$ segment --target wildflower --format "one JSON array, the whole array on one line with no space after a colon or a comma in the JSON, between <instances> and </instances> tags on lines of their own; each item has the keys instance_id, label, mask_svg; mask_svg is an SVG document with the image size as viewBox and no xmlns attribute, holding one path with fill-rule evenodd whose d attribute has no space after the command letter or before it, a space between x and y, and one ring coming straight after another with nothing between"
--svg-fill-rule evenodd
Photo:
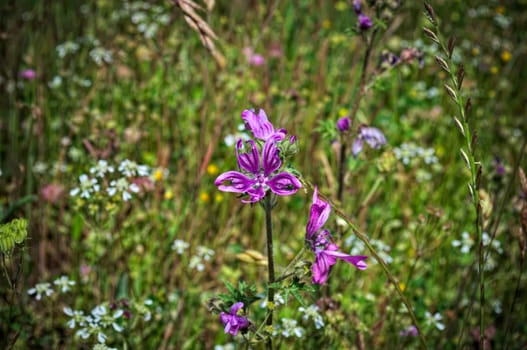
<instances>
[{"instance_id":1,"label":"wildflower","mask_svg":"<svg viewBox=\"0 0 527 350\"><path fill-rule=\"evenodd\" d=\"M204 270L205 266L203 265L202 258L199 256L196 255L192 256L189 262L189 266L191 269L195 269L200 272Z\"/></svg>"},{"instance_id":2,"label":"wildflower","mask_svg":"<svg viewBox=\"0 0 527 350\"><path fill-rule=\"evenodd\" d=\"M20 77L24 78L22 79L30 80L30 81L35 79L36 78L36 74L35 70L31 69L25 69L27 70L23 70L20 74Z\"/></svg>"},{"instance_id":3,"label":"wildflower","mask_svg":"<svg viewBox=\"0 0 527 350\"><path fill-rule=\"evenodd\" d=\"M43 199L47 202L51 203L55 203L59 198L62 194L64 190L63 186L59 184L48 184L42 188L40 192Z\"/></svg>"},{"instance_id":4,"label":"wildflower","mask_svg":"<svg viewBox=\"0 0 527 350\"><path fill-rule=\"evenodd\" d=\"M74 329L77 324L81 327L85 325L86 319L86 318L83 311L72 310L70 307L65 307L63 310L66 315L71 317L71 318L66 324L69 328Z\"/></svg>"},{"instance_id":5,"label":"wildflower","mask_svg":"<svg viewBox=\"0 0 527 350\"><path fill-rule=\"evenodd\" d=\"M148 176L149 174L149 170L148 166L144 165L138 165L136 162L125 159L125 160L121 162L118 168L119 171L124 175L128 177L139 176Z\"/></svg>"},{"instance_id":6,"label":"wildflower","mask_svg":"<svg viewBox=\"0 0 527 350\"><path fill-rule=\"evenodd\" d=\"M107 189L108 194L111 196L115 195L117 192L121 192L123 200L127 201L132 198L131 194L127 191L138 193L140 190L136 183L132 183L130 184L126 178L119 178L121 179L110 181L110 185Z\"/></svg>"},{"instance_id":7,"label":"wildflower","mask_svg":"<svg viewBox=\"0 0 527 350\"><path fill-rule=\"evenodd\" d=\"M338 251L339 246L332 242L332 237L329 231L325 229L320 230L327 220L332 206L318 198L318 191L315 187L309 220L306 229L306 240L310 245L316 256L315 261L312 266L313 283L323 284L327 279L331 266L336 264L337 258L346 261L354 265L361 270L365 269L368 265L363 261L368 257L364 256L352 256Z\"/></svg>"},{"instance_id":8,"label":"wildflower","mask_svg":"<svg viewBox=\"0 0 527 350\"><path fill-rule=\"evenodd\" d=\"M214 346L214 350L235 350L235 345L232 343L227 343L223 345L216 345Z\"/></svg>"},{"instance_id":9,"label":"wildflower","mask_svg":"<svg viewBox=\"0 0 527 350\"><path fill-rule=\"evenodd\" d=\"M182 240L176 239L173 243L171 249L176 251L177 254L182 255L186 249L188 249L190 245L186 242Z\"/></svg>"},{"instance_id":10,"label":"wildflower","mask_svg":"<svg viewBox=\"0 0 527 350\"><path fill-rule=\"evenodd\" d=\"M281 333L284 337L288 338L292 336L296 336L297 338L301 338L304 334L305 330L301 327L297 325L297 321L292 319L282 318L282 324L281 329L282 327Z\"/></svg>"},{"instance_id":11,"label":"wildflower","mask_svg":"<svg viewBox=\"0 0 527 350\"><path fill-rule=\"evenodd\" d=\"M237 171L229 171L222 174L215 180L215 185L222 191L229 192L246 193L250 196L249 200L242 200L243 203L253 203L262 199L269 190L280 196L284 196L294 194L302 185L296 177L288 172L281 172L276 174L282 163L278 154L279 150L275 143L278 137L271 137L266 142L263 148L261 160L259 151L253 139L246 142L250 147L250 153L240 153L242 146L242 140L240 139L237 144L237 157L239 168L247 173L247 175ZM226 181L231 184L226 185L222 185Z\"/></svg>"},{"instance_id":12,"label":"wildflower","mask_svg":"<svg viewBox=\"0 0 527 350\"><path fill-rule=\"evenodd\" d=\"M315 326L316 329L321 329L324 325L324 323L321 315L319 314L319 310L320 310L318 306L313 304L306 308L302 307L299 308L300 313L301 312L305 314L302 317L303 320L306 321L310 319L313 319Z\"/></svg>"},{"instance_id":13,"label":"wildflower","mask_svg":"<svg viewBox=\"0 0 527 350\"><path fill-rule=\"evenodd\" d=\"M50 283L45 282L47 283L39 283L35 285L36 286L28 290L28 294L31 295L35 295L36 300L41 300L42 296L42 295L51 296L54 292L51 288L51 287Z\"/></svg>"},{"instance_id":14,"label":"wildflower","mask_svg":"<svg viewBox=\"0 0 527 350\"><path fill-rule=\"evenodd\" d=\"M455 247L461 247L461 252L465 254L469 252L474 243L474 240L469 236L471 235L467 232L463 232L462 235L462 239L460 240L456 240L452 241L452 246Z\"/></svg>"},{"instance_id":15,"label":"wildflower","mask_svg":"<svg viewBox=\"0 0 527 350\"><path fill-rule=\"evenodd\" d=\"M343 132L347 131L350 129L351 125L351 121L349 117L343 117L338 120L336 126L338 131Z\"/></svg>"},{"instance_id":16,"label":"wildflower","mask_svg":"<svg viewBox=\"0 0 527 350\"><path fill-rule=\"evenodd\" d=\"M275 141L280 141L284 138L287 133L286 129L281 129L275 130L273 125L269 122L266 114L264 110L262 109L259 110L258 114L254 114L254 109L249 110L244 110L241 115L246 124L247 128L253 132L254 137L265 141L271 138L275 139Z\"/></svg>"},{"instance_id":17,"label":"wildflower","mask_svg":"<svg viewBox=\"0 0 527 350\"><path fill-rule=\"evenodd\" d=\"M91 193L99 191L100 187L97 182L97 178L88 178L87 174L82 174L79 178L80 186L70 191L70 196L75 196L80 193L80 197L88 199L89 198Z\"/></svg>"},{"instance_id":18,"label":"wildflower","mask_svg":"<svg viewBox=\"0 0 527 350\"><path fill-rule=\"evenodd\" d=\"M371 20L368 16L363 14L359 14L358 17L358 21L359 27L361 30L365 30L369 29L372 25L372 21Z\"/></svg>"},{"instance_id":19,"label":"wildflower","mask_svg":"<svg viewBox=\"0 0 527 350\"><path fill-rule=\"evenodd\" d=\"M383 145L387 143L386 139L383 133L378 129L373 127L369 127L362 124L359 128L358 136L354 141L352 145L352 153L355 158L361 151L363 147L363 142L366 141L371 147L375 149L379 149Z\"/></svg>"},{"instance_id":20,"label":"wildflower","mask_svg":"<svg viewBox=\"0 0 527 350\"><path fill-rule=\"evenodd\" d=\"M197 256L198 256L206 261L210 261L210 260L215 253L214 250L208 248L203 246L198 246L197 249Z\"/></svg>"},{"instance_id":21,"label":"wildflower","mask_svg":"<svg viewBox=\"0 0 527 350\"><path fill-rule=\"evenodd\" d=\"M95 173L96 178L97 177L104 177L107 172L112 173L114 172L114 168L113 166L109 166L107 161L101 159L101 161L100 159L95 167L90 168L90 173L93 174Z\"/></svg>"},{"instance_id":22,"label":"wildflower","mask_svg":"<svg viewBox=\"0 0 527 350\"><path fill-rule=\"evenodd\" d=\"M93 350L118 350L115 348L111 348L106 345L107 344L101 343L99 343L94 345Z\"/></svg>"},{"instance_id":23,"label":"wildflower","mask_svg":"<svg viewBox=\"0 0 527 350\"><path fill-rule=\"evenodd\" d=\"M230 307L229 313L221 312L220 317L221 322L225 325L224 333L228 333L232 335L236 335L239 330L243 330L249 327L249 320L244 316L239 316L237 312L245 306L242 302L237 302Z\"/></svg>"},{"instance_id":24,"label":"wildflower","mask_svg":"<svg viewBox=\"0 0 527 350\"><path fill-rule=\"evenodd\" d=\"M492 248L498 252L499 254L503 253L503 250L501 246L501 242L496 239L492 240L491 241L491 237L487 232L483 232L482 235L482 241L484 246L489 246L487 245L491 244Z\"/></svg>"},{"instance_id":25,"label":"wildflower","mask_svg":"<svg viewBox=\"0 0 527 350\"><path fill-rule=\"evenodd\" d=\"M210 197L208 193L203 191L202 191L199 196L201 202L206 203L210 201Z\"/></svg>"},{"instance_id":26,"label":"wildflower","mask_svg":"<svg viewBox=\"0 0 527 350\"><path fill-rule=\"evenodd\" d=\"M105 328L111 325L113 329L117 332L121 332L123 330L121 326L116 322L123 314L123 310L119 309L111 315L108 313L107 308L103 305L99 305L93 309L91 313L92 314L94 323L99 324L104 328ZM104 343L104 341L98 341Z\"/></svg>"},{"instance_id":27,"label":"wildflower","mask_svg":"<svg viewBox=\"0 0 527 350\"><path fill-rule=\"evenodd\" d=\"M495 175L499 177L504 176L506 173L505 167L504 167L503 163L500 158L496 157L495 156L494 163L493 161L495 171Z\"/></svg>"},{"instance_id":28,"label":"wildflower","mask_svg":"<svg viewBox=\"0 0 527 350\"><path fill-rule=\"evenodd\" d=\"M445 329L445 325L441 322L440 322L442 319L442 317L439 313L435 313L433 316L430 312L426 311L425 314L425 323L429 326L434 326L439 330L441 331Z\"/></svg>"},{"instance_id":29,"label":"wildflower","mask_svg":"<svg viewBox=\"0 0 527 350\"><path fill-rule=\"evenodd\" d=\"M353 4L352 2L353 8L354 10L357 15L361 14L361 0L353 0Z\"/></svg>"},{"instance_id":30,"label":"wildflower","mask_svg":"<svg viewBox=\"0 0 527 350\"><path fill-rule=\"evenodd\" d=\"M265 60L263 56L259 54L254 53L254 49L247 47L246 46L243 50L243 54L244 54L249 64L255 66L262 66L265 62Z\"/></svg>"},{"instance_id":31,"label":"wildflower","mask_svg":"<svg viewBox=\"0 0 527 350\"><path fill-rule=\"evenodd\" d=\"M70 286L74 286L76 283L75 281L71 280L66 276L65 277L64 275L59 278L58 278L53 282L54 284L55 285L61 289L59 290L63 293L67 292L72 289L70 287Z\"/></svg>"},{"instance_id":32,"label":"wildflower","mask_svg":"<svg viewBox=\"0 0 527 350\"><path fill-rule=\"evenodd\" d=\"M510 60L512 57L511 53L508 51L506 50L502 52L501 57L502 61L506 63L506 62L510 61Z\"/></svg>"},{"instance_id":33,"label":"wildflower","mask_svg":"<svg viewBox=\"0 0 527 350\"><path fill-rule=\"evenodd\" d=\"M409 336L416 337L418 336L418 332L417 328L413 325L410 325L408 328L399 332L400 336L407 337Z\"/></svg>"},{"instance_id":34,"label":"wildflower","mask_svg":"<svg viewBox=\"0 0 527 350\"><path fill-rule=\"evenodd\" d=\"M212 176L217 175L219 173L219 169L217 165L213 164L209 164L206 169L208 174Z\"/></svg>"}]
</instances>

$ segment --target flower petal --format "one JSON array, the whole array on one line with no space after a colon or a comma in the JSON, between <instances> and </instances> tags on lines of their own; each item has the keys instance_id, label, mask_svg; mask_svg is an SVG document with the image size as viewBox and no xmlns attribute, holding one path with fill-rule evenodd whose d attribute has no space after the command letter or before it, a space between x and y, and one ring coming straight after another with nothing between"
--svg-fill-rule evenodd
<instances>
[{"instance_id":1,"label":"flower petal","mask_svg":"<svg viewBox=\"0 0 527 350\"><path fill-rule=\"evenodd\" d=\"M377 149L386 144L387 142L385 137L381 130L378 129L373 127L361 127L360 132L360 133L362 137L372 148Z\"/></svg>"},{"instance_id":2,"label":"flower petal","mask_svg":"<svg viewBox=\"0 0 527 350\"><path fill-rule=\"evenodd\" d=\"M222 191L229 192L243 193L248 191L251 187L251 186L255 184L256 180L251 179L243 174L239 172L235 171L228 171L218 176L215 181L215 185L219 187L217 188ZM222 185L226 181L232 183L229 185Z\"/></svg>"},{"instance_id":3,"label":"flower petal","mask_svg":"<svg viewBox=\"0 0 527 350\"><path fill-rule=\"evenodd\" d=\"M317 254L315 261L312 265L312 279L313 283L324 284L327 279L331 266L335 264L336 259L330 257L322 253Z\"/></svg>"},{"instance_id":4,"label":"flower petal","mask_svg":"<svg viewBox=\"0 0 527 350\"><path fill-rule=\"evenodd\" d=\"M279 150L276 144L275 138L271 136L266 142L263 149L262 154L262 160L264 172L264 176L268 176L274 172L279 169L282 163L279 156Z\"/></svg>"},{"instance_id":5,"label":"flower petal","mask_svg":"<svg viewBox=\"0 0 527 350\"><path fill-rule=\"evenodd\" d=\"M230 313L234 315L237 314L238 310L241 310L239 309L243 308L244 304L243 302L238 302L234 304L233 304L230 309Z\"/></svg>"},{"instance_id":6,"label":"flower petal","mask_svg":"<svg viewBox=\"0 0 527 350\"><path fill-rule=\"evenodd\" d=\"M298 189L302 187L300 181L293 175L287 172L283 172L278 174L269 180L268 179L267 184L270 188L275 194L283 196L290 195L296 193Z\"/></svg>"},{"instance_id":7,"label":"flower petal","mask_svg":"<svg viewBox=\"0 0 527 350\"><path fill-rule=\"evenodd\" d=\"M352 148L352 153L354 157L358 157L357 156L361 151L363 147L363 141L361 137L359 136L353 141Z\"/></svg>"},{"instance_id":8,"label":"flower petal","mask_svg":"<svg viewBox=\"0 0 527 350\"><path fill-rule=\"evenodd\" d=\"M334 251L326 250L325 249L324 254L326 254L353 264L357 269L363 270L367 268L367 264L363 261L369 257L365 256L354 256L343 253L339 251Z\"/></svg>"},{"instance_id":9,"label":"flower petal","mask_svg":"<svg viewBox=\"0 0 527 350\"><path fill-rule=\"evenodd\" d=\"M315 187L313 198L313 203L311 207L309 219L308 223L306 227L306 239L310 240L315 233L324 225L328 218L331 211L331 207L330 204L323 201L318 198L318 188Z\"/></svg>"},{"instance_id":10,"label":"flower petal","mask_svg":"<svg viewBox=\"0 0 527 350\"><path fill-rule=\"evenodd\" d=\"M238 164L240 168L254 174L258 174L260 169L260 158L257 146L253 140L246 141L251 145L251 153L238 153L243 146L243 142L240 138L237 143L236 149L236 153L238 161Z\"/></svg>"},{"instance_id":11,"label":"flower petal","mask_svg":"<svg viewBox=\"0 0 527 350\"><path fill-rule=\"evenodd\" d=\"M270 137L274 133L274 129L273 125L269 122L265 112L263 109L259 109L258 115L255 114L253 109L251 110L244 110L242 113L242 118L246 123L248 127L253 133L254 137L260 139L265 140Z\"/></svg>"}]
</instances>

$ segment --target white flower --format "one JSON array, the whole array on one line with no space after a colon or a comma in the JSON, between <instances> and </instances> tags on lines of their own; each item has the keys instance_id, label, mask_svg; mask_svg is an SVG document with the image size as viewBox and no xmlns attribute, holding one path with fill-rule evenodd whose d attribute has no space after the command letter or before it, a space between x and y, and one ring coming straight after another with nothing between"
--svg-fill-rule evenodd
<instances>
[{"instance_id":1,"label":"white flower","mask_svg":"<svg viewBox=\"0 0 527 350\"><path fill-rule=\"evenodd\" d=\"M80 197L82 198L86 198L86 199L90 197L91 193L96 192L98 192L100 188L98 184L97 183L97 179L95 178L88 178L87 174L82 174L79 178L79 180L80 184L78 188L75 188L70 191L70 196L75 196L80 193Z\"/></svg>"},{"instance_id":2,"label":"white flower","mask_svg":"<svg viewBox=\"0 0 527 350\"><path fill-rule=\"evenodd\" d=\"M149 167L145 165L139 165L135 162L125 159L125 160L121 162L118 168L119 171L124 175L128 177L137 176L148 176L149 174Z\"/></svg>"},{"instance_id":3,"label":"white flower","mask_svg":"<svg viewBox=\"0 0 527 350\"><path fill-rule=\"evenodd\" d=\"M215 253L214 250L208 248L203 246L198 246L197 249L197 255L206 261L209 261Z\"/></svg>"},{"instance_id":4,"label":"white flower","mask_svg":"<svg viewBox=\"0 0 527 350\"><path fill-rule=\"evenodd\" d=\"M102 65L103 62L107 63L111 63L112 61L112 55L111 51L105 49L100 47L95 47L97 48L92 49L89 54L93 61L98 65Z\"/></svg>"},{"instance_id":5,"label":"white flower","mask_svg":"<svg viewBox=\"0 0 527 350\"><path fill-rule=\"evenodd\" d=\"M492 245L490 246L500 254L502 254L503 251L501 246L501 242L496 239L492 240L492 244L491 241L491 237L487 232L483 232L482 235L482 239L484 246L488 246L490 244Z\"/></svg>"},{"instance_id":6,"label":"white flower","mask_svg":"<svg viewBox=\"0 0 527 350\"><path fill-rule=\"evenodd\" d=\"M90 173L95 173L95 176L102 177L104 177L107 172L112 173L114 172L114 168L113 166L109 166L107 161L105 160L99 160L96 166L90 169Z\"/></svg>"},{"instance_id":7,"label":"white flower","mask_svg":"<svg viewBox=\"0 0 527 350\"><path fill-rule=\"evenodd\" d=\"M204 270L204 265L203 265L201 257L195 255L193 256L192 256L189 262L189 267L192 269L196 268L195 269L201 272L202 271Z\"/></svg>"},{"instance_id":8,"label":"white flower","mask_svg":"<svg viewBox=\"0 0 527 350\"><path fill-rule=\"evenodd\" d=\"M438 313L435 313L433 316L430 312L426 311L425 314L425 323L429 326L435 326L437 329L441 331L445 329L445 325L441 322L440 321L442 320L442 316Z\"/></svg>"},{"instance_id":9,"label":"white flower","mask_svg":"<svg viewBox=\"0 0 527 350\"><path fill-rule=\"evenodd\" d=\"M305 314L302 317L303 320L306 321L310 319L313 319L315 326L316 329L321 329L324 325L324 323L322 317L319 313L319 308L318 306L313 304L306 308L302 307L299 308L300 313L301 312Z\"/></svg>"},{"instance_id":10,"label":"white flower","mask_svg":"<svg viewBox=\"0 0 527 350\"><path fill-rule=\"evenodd\" d=\"M474 240L471 238L469 233L465 231L461 234L462 238L461 240L456 240L452 241L452 246L455 247L461 247L461 252L465 254L469 252L471 248L474 244Z\"/></svg>"},{"instance_id":11,"label":"white flower","mask_svg":"<svg viewBox=\"0 0 527 350\"><path fill-rule=\"evenodd\" d=\"M72 280L68 280L70 279L68 277L63 275L55 280L53 283L58 287L59 287L61 292L64 293L70 290L71 290L70 286L74 286L76 282Z\"/></svg>"},{"instance_id":12,"label":"white flower","mask_svg":"<svg viewBox=\"0 0 527 350\"><path fill-rule=\"evenodd\" d=\"M190 244L180 239L176 239L173 243L171 249L176 251L177 254L182 255L185 251L185 250L189 248Z\"/></svg>"},{"instance_id":13,"label":"white flower","mask_svg":"<svg viewBox=\"0 0 527 350\"><path fill-rule=\"evenodd\" d=\"M122 193L122 197L125 202L132 198L130 192L138 193L140 190L138 186L134 183L130 184L126 178L119 178L121 179L110 181L110 185L107 189L108 194L111 196L115 195L117 192Z\"/></svg>"},{"instance_id":14,"label":"white flower","mask_svg":"<svg viewBox=\"0 0 527 350\"><path fill-rule=\"evenodd\" d=\"M46 163L39 161L38 161L34 164L33 168L33 172L36 174L44 174L48 168L48 166Z\"/></svg>"},{"instance_id":15,"label":"white flower","mask_svg":"<svg viewBox=\"0 0 527 350\"><path fill-rule=\"evenodd\" d=\"M111 348L106 345L107 344L101 343L99 343L94 345L93 350L118 350L115 348Z\"/></svg>"},{"instance_id":16,"label":"white flower","mask_svg":"<svg viewBox=\"0 0 527 350\"><path fill-rule=\"evenodd\" d=\"M71 318L67 323L67 327L74 329L77 323L80 327L84 326L86 321L86 317L84 315L83 311L79 311L73 310L69 307L65 307L63 310L65 314L71 317Z\"/></svg>"},{"instance_id":17,"label":"white flower","mask_svg":"<svg viewBox=\"0 0 527 350\"><path fill-rule=\"evenodd\" d=\"M281 334L285 337L288 338L292 336L296 336L297 338L301 338L303 335L305 331L302 327L297 326L297 321L292 319L282 318Z\"/></svg>"},{"instance_id":18,"label":"white flower","mask_svg":"<svg viewBox=\"0 0 527 350\"><path fill-rule=\"evenodd\" d=\"M61 86L62 84L62 78L59 76L55 76L52 81L48 82L48 86L52 89L55 89Z\"/></svg>"},{"instance_id":19,"label":"white flower","mask_svg":"<svg viewBox=\"0 0 527 350\"><path fill-rule=\"evenodd\" d=\"M35 285L36 286L28 290L28 294L31 295L35 295L36 300L41 300L42 296L44 295L48 296L48 297L52 295L54 291L51 288L51 284L46 282L47 283L39 283Z\"/></svg>"},{"instance_id":20,"label":"white flower","mask_svg":"<svg viewBox=\"0 0 527 350\"><path fill-rule=\"evenodd\" d=\"M235 345L232 343L226 343L228 344L220 345L216 345L214 346L214 350L235 350Z\"/></svg>"}]
</instances>

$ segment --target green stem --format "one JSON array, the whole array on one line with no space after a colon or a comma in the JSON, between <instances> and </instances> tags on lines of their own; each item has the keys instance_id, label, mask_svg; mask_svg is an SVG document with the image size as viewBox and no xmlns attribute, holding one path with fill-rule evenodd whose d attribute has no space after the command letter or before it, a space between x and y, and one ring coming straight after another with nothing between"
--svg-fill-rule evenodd
<instances>
[{"instance_id":1,"label":"green stem","mask_svg":"<svg viewBox=\"0 0 527 350\"><path fill-rule=\"evenodd\" d=\"M267 246L268 264L268 273L267 296L268 294L267 303L268 314L267 316L266 325L270 328L272 328L273 322L274 296L274 288L270 286L275 282L274 258L273 249L272 218L271 213L273 204L272 203L272 197L270 193L265 196L265 202L264 207L265 211L266 233ZM266 341L266 349L273 350L272 339L273 337L269 336Z\"/></svg>"},{"instance_id":2,"label":"green stem","mask_svg":"<svg viewBox=\"0 0 527 350\"><path fill-rule=\"evenodd\" d=\"M380 265L384 271L388 279L393 285L396 292L402 301L411 317L413 324L417 329L422 349L428 349L426 340L418 324L418 322L410 303L403 293L395 276L390 271L388 267L384 261L372 246L367 236L363 233L353 224L351 219L340 209L335 204L333 201L323 194L319 193L320 197L329 203L330 203L335 213L340 217L351 227L355 234L366 246L374 258ZM312 184L306 181L304 182L312 189L314 188Z\"/></svg>"}]
</instances>

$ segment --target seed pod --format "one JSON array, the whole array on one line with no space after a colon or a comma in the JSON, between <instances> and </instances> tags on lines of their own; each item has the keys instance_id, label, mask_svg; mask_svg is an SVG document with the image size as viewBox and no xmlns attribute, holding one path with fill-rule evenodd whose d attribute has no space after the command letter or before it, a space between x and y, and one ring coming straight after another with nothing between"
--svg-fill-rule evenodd
<instances>
[{"instance_id":1,"label":"seed pod","mask_svg":"<svg viewBox=\"0 0 527 350\"><path fill-rule=\"evenodd\" d=\"M447 63L443 58L438 55L436 55L435 58L436 61L440 67L448 73L450 73L450 70Z\"/></svg>"},{"instance_id":2,"label":"seed pod","mask_svg":"<svg viewBox=\"0 0 527 350\"><path fill-rule=\"evenodd\" d=\"M452 56L455 45L455 38L452 34L449 39L447 47L448 49L448 57L451 58Z\"/></svg>"},{"instance_id":3,"label":"seed pod","mask_svg":"<svg viewBox=\"0 0 527 350\"><path fill-rule=\"evenodd\" d=\"M438 44L440 43L439 40L439 39L435 33L431 30L425 27L424 26L423 30L426 36L427 36L433 41Z\"/></svg>"},{"instance_id":4,"label":"seed pod","mask_svg":"<svg viewBox=\"0 0 527 350\"><path fill-rule=\"evenodd\" d=\"M444 84L444 86L446 90L449 95L454 101L455 102L457 102L457 95L454 89L447 84Z\"/></svg>"},{"instance_id":5,"label":"seed pod","mask_svg":"<svg viewBox=\"0 0 527 350\"><path fill-rule=\"evenodd\" d=\"M426 14L428 18L432 24L436 24L436 18L435 13L431 5L426 2L424 2L424 6L426 11Z\"/></svg>"},{"instance_id":6,"label":"seed pod","mask_svg":"<svg viewBox=\"0 0 527 350\"><path fill-rule=\"evenodd\" d=\"M464 68L463 64L460 64L459 68L458 68L456 76L457 80L457 87L459 91L461 88L464 77Z\"/></svg>"},{"instance_id":7,"label":"seed pod","mask_svg":"<svg viewBox=\"0 0 527 350\"><path fill-rule=\"evenodd\" d=\"M454 120L458 128L462 134L464 137L465 135L465 133L464 128L462 124L457 117L454 117Z\"/></svg>"}]
</instances>

